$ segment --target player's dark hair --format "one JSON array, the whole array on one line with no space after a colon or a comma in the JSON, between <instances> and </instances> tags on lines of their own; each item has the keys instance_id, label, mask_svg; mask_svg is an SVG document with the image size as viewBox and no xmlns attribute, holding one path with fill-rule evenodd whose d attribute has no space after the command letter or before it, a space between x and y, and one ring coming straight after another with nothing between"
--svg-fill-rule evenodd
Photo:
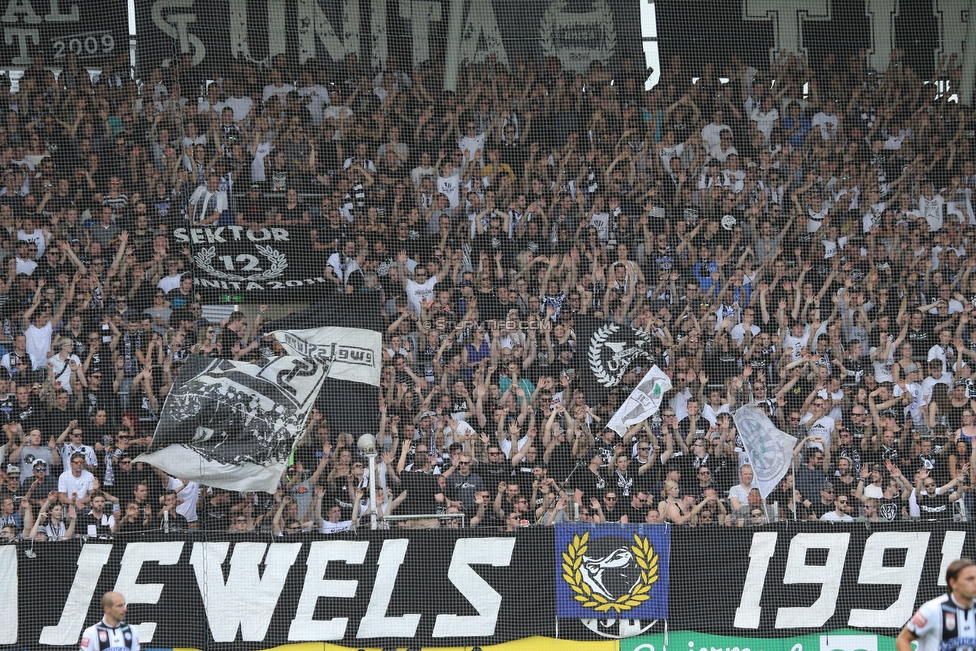
<instances>
[{"instance_id":1,"label":"player's dark hair","mask_svg":"<svg viewBox=\"0 0 976 651\"><path fill-rule=\"evenodd\" d=\"M958 577L967 567L976 566L976 562L968 558L961 558L950 563L946 570L945 579L946 579L947 591L951 592L952 589L951 582L958 578Z\"/></svg>"}]
</instances>

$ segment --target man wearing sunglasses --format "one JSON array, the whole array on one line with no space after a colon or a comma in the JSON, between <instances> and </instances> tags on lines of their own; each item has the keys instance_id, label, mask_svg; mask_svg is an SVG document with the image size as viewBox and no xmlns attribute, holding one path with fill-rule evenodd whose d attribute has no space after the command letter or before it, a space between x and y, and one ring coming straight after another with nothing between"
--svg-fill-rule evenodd
<instances>
[{"instance_id":1,"label":"man wearing sunglasses","mask_svg":"<svg viewBox=\"0 0 976 651\"><path fill-rule=\"evenodd\" d=\"M74 504L76 508L86 510L90 500L90 495L94 485L94 476L85 468L86 460L84 452L76 452L71 455L69 462L70 467L63 472L59 478L58 485L59 499L62 504Z\"/></svg>"},{"instance_id":2,"label":"man wearing sunglasses","mask_svg":"<svg viewBox=\"0 0 976 651\"><path fill-rule=\"evenodd\" d=\"M964 482L969 470L969 464L965 464L954 479L942 486L938 486L935 480L924 470L920 470L916 475L915 499L919 512L919 517L924 520L937 520L950 523L953 519L954 510L951 504L964 496ZM952 493L947 492L953 488L957 489Z\"/></svg>"}]
</instances>

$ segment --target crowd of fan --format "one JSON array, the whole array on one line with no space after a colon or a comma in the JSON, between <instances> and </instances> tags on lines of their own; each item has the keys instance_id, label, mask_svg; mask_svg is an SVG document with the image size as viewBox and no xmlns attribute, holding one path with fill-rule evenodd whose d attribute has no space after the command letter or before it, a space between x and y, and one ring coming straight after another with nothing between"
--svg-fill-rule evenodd
<instances>
[{"instance_id":1,"label":"crowd of fan","mask_svg":"<svg viewBox=\"0 0 976 651\"><path fill-rule=\"evenodd\" d=\"M464 515L464 525L507 529L569 520L753 527L782 519L852 520L965 519L973 515L974 362L976 116L942 89L959 85L957 61L945 59L929 80L898 64L879 75L859 56L812 65L785 52L763 71L733 60L720 74L710 65L693 75L675 58L651 92L631 60L569 74L556 59L463 65L456 92L441 92L440 67L367 73L353 54L333 69L274 58L268 71L235 64L205 80L185 61L136 83L124 66L91 76L72 59L60 73L29 69L9 96L0 130L0 243L3 352L0 523L3 539L51 540L157 531L341 532L369 518L372 480L379 514L415 516L398 526L453 526L459 520L421 515ZM374 477L349 433L334 431L316 410L275 495L228 492L169 475L134 459L146 448L172 380L189 354L255 361L275 352L262 331L263 304L249 325L240 311L216 324L203 319L190 249L173 231L186 225L287 226L305 249L311 272L327 274L337 293L373 293L386 324ZM652 336L652 357L674 384L659 413L620 436L604 426L650 365L636 362L609 391L588 392L588 342L576 337L584 322L612 322ZM731 417L737 405L757 402L781 429L797 437L794 470L764 499Z\"/></svg>"}]
</instances>

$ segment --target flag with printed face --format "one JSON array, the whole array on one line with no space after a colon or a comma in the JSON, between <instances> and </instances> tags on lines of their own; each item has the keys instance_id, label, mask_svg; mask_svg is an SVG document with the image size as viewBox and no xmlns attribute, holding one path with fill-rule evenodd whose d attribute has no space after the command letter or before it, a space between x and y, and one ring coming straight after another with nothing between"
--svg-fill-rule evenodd
<instances>
[{"instance_id":1,"label":"flag with printed face","mask_svg":"<svg viewBox=\"0 0 976 651\"><path fill-rule=\"evenodd\" d=\"M739 408L734 415L734 420L739 437L748 456L754 472L753 486L758 487L764 498L776 488L789 469L792 461L792 452L797 442L795 438L777 428L768 417L756 404L752 403Z\"/></svg>"},{"instance_id":2,"label":"flag with printed face","mask_svg":"<svg viewBox=\"0 0 976 651\"><path fill-rule=\"evenodd\" d=\"M655 364L630 394L623 404L611 418L606 426L623 436L628 427L647 419L659 410L664 396L672 387L670 380Z\"/></svg>"},{"instance_id":3,"label":"flag with printed face","mask_svg":"<svg viewBox=\"0 0 976 651\"><path fill-rule=\"evenodd\" d=\"M174 476L229 490L275 492L292 450L305 430L306 422L329 370L329 361L309 357L283 356L257 363L207 358L192 354L184 363L163 406L149 450L137 458Z\"/></svg>"}]
</instances>

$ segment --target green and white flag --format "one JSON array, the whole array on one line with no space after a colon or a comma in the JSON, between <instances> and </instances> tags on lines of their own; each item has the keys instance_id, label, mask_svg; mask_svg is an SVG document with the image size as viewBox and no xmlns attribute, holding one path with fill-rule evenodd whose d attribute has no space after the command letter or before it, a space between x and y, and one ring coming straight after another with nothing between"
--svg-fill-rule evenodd
<instances>
[{"instance_id":1,"label":"green and white flag","mask_svg":"<svg viewBox=\"0 0 976 651\"><path fill-rule=\"evenodd\" d=\"M797 442L795 438L777 428L768 417L754 402L740 407L734 415L734 421L741 441L754 471L753 485L759 489L763 498L775 489L790 468L793 450Z\"/></svg>"},{"instance_id":2,"label":"green and white flag","mask_svg":"<svg viewBox=\"0 0 976 651\"><path fill-rule=\"evenodd\" d=\"M654 365L608 422L607 427L622 436L630 426L645 420L659 410L664 396L672 387L670 380L664 372Z\"/></svg>"}]
</instances>

